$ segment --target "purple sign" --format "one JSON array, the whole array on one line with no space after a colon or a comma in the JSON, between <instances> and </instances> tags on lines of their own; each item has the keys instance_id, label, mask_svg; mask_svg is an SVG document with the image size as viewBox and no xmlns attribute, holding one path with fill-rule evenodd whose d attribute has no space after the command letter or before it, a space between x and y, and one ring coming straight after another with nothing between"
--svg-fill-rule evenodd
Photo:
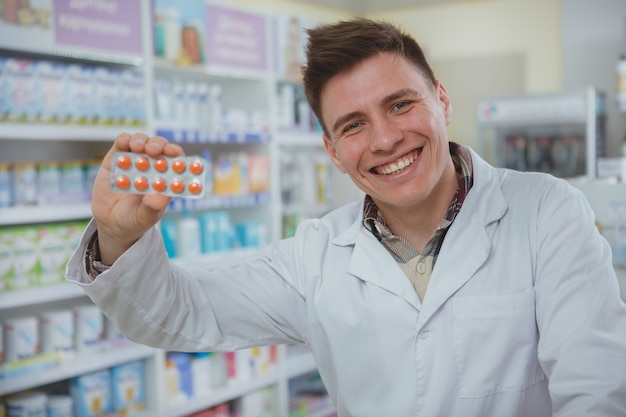
<instances>
[{"instance_id":1,"label":"purple sign","mask_svg":"<svg viewBox=\"0 0 626 417\"><path fill-rule=\"evenodd\" d=\"M123 53L141 54L142 49L141 24L141 0L54 0L54 11L55 41L58 46L75 46L105 50Z\"/></svg>"},{"instance_id":2,"label":"purple sign","mask_svg":"<svg viewBox=\"0 0 626 417\"><path fill-rule=\"evenodd\" d=\"M213 65L256 70L267 70L266 51L265 17L259 15L211 5L207 5L207 21L206 60L209 65Z\"/></svg>"}]
</instances>

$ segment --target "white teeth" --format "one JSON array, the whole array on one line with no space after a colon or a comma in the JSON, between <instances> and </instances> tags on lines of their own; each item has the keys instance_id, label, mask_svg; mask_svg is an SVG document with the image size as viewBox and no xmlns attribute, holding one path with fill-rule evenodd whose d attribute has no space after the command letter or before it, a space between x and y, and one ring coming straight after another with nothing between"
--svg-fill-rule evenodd
<instances>
[{"instance_id":1,"label":"white teeth","mask_svg":"<svg viewBox=\"0 0 626 417\"><path fill-rule=\"evenodd\" d=\"M402 159L393 162L387 165L378 167L376 170L379 174L388 175L396 173L411 165L415 161L416 157L416 153L411 153L411 154Z\"/></svg>"}]
</instances>

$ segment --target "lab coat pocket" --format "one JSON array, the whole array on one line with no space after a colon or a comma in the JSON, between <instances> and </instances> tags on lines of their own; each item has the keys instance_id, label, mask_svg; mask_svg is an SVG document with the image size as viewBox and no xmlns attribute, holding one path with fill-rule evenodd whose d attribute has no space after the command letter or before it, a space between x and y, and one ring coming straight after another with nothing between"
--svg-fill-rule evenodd
<instances>
[{"instance_id":1,"label":"lab coat pocket","mask_svg":"<svg viewBox=\"0 0 626 417\"><path fill-rule=\"evenodd\" d=\"M545 378L537 357L538 334L535 321L534 292L529 291L521 293L498 295L458 297L453 302L453 321L454 343L457 372L459 376L460 394L462 398L479 398L502 392L519 392L527 389Z\"/></svg>"}]
</instances>

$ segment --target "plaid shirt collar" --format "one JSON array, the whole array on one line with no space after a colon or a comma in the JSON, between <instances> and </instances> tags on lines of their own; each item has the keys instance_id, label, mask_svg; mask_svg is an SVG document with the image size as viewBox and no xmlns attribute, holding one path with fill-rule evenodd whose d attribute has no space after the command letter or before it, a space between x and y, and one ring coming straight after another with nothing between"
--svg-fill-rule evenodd
<instances>
[{"instance_id":1,"label":"plaid shirt collar","mask_svg":"<svg viewBox=\"0 0 626 417\"><path fill-rule=\"evenodd\" d=\"M454 142L449 142L450 152L456 170L460 175L459 185L455 195L443 219L425 246L420 253L404 238L394 235L387 226L372 198L366 194L363 209L363 223L366 228L375 235L380 242L387 248L397 261L406 262L418 255L430 255L437 256L447 230L459 212L466 197L473 184L473 172L471 156L469 149Z\"/></svg>"}]
</instances>

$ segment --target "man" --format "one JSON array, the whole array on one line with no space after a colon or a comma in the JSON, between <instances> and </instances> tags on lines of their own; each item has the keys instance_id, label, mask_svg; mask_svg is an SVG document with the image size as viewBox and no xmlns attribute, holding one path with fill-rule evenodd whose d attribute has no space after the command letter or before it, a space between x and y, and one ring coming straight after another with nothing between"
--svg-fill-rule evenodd
<instances>
[{"instance_id":1,"label":"man","mask_svg":"<svg viewBox=\"0 0 626 417\"><path fill-rule=\"evenodd\" d=\"M540 173L524 173L491 167L470 149L448 141L446 129L452 117L451 97L433 74L415 40L388 23L357 19L310 29L304 80L307 97L324 129L323 140L330 159L366 193L363 200L334 211L320 219L303 222L294 238L271 243L261 256L236 266L186 270L169 262L155 225L168 204L166 196L112 194L109 187L111 152L105 158L94 189L94 218L68 267L68 278L77 282L128 337L141 343L173 350L231 350L264 344L305 343L311 348L323 380L342 417L419 416L471 417L613 416L626 415L626 309L620 297L609 246L594 227L594 217L582 194L562 180ZM180 147L161 138L121 134L110 150L172 155L182 154Z\"/></svg>"}]
</instances>

